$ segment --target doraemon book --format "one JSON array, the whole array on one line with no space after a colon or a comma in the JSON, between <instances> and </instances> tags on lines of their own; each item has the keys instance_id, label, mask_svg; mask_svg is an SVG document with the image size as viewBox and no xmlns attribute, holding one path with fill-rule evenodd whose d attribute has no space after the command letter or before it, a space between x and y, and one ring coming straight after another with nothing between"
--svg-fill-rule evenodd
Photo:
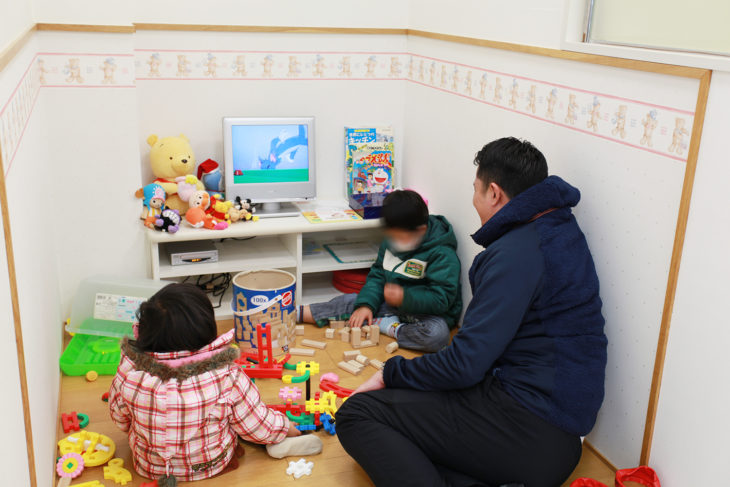
<instances>
[{"instance_id":1,"label":"doraemon book","mask_svg":"<svg viewBox=\"0 0 730 487\"><path fill-rule=\"evenodd\" d=\"M392 127L362 128L355 128L345 127L346 147L346 178L348 196L356 194L389 192L393 190L393 183L395 174L394 167L394 148Z\"/></svg>"}]
</instances>

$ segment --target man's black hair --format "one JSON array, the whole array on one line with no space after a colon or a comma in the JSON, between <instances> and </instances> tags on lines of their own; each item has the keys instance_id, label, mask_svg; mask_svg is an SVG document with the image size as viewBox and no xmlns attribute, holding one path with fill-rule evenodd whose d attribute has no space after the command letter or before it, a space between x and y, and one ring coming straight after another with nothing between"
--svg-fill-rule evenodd
<instances>
[{"instance_id":1,"label":"man's black hair","mask_svg":"<svg viewBox=\"0 0 730 487\"><path fill-rule=\"evenodd\" d=\"M386 228L391 228L409 230L414 230L423 225L427 225L429 216L428 208L420 195L414 191L410 190L396 190L386 196L383 202L381 215L383 219Z\"/></svg>"},{"instance_id":2,"label":"man's black hair","mask_svg":"<svg viewBox=\"0 0 730 487\"><path fill-rule=\"evenodd\" d=\"M475 156L474 163L478 167L477 176L486 187L493 182L500 186L510 199L548 177L548 169L545 157L536 147L529 142L512 137L505 137L493 141L485 145Z\"/></svg>"},{"instance_id":3,"label":"man's black hair","mask_svg":"<svg viewBox=\"0 0 730 487\"><path fill-rule=\"evenodd\" d=\"M214 311L210 301L204 291L192 284L178 283L171 283L160 290L140 306L137 312L138 328L138 338L131 343L144 352L167 352L199 349L215 340L217 333Z\"/></svg>"}]
</instances>

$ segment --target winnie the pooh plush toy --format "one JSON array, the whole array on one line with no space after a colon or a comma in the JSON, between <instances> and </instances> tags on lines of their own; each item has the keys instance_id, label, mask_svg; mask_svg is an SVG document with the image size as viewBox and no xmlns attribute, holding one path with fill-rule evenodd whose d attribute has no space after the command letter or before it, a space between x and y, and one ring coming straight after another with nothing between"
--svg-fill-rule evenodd
<instances>
[{"instance_id":1,"label":"winnie the pooh plush toy","mask_svg":"<svg viewBox=\"0 0 730 487\"><path fill-rule=\"evenodd\" d=\"M195 185L198 190L203 190L204 186L193 174L195 170L195 157L187 137L183 135L160 138L156 135L151 135L146 139L151 148L150 153L150 163L152 171L156 178L154 182L163 187L167 196L165 204L167 208L177 210L182 216L188 210L188 200L181 198L178 193L178 183L182 180Z\"/></svg>"}]
</instances>

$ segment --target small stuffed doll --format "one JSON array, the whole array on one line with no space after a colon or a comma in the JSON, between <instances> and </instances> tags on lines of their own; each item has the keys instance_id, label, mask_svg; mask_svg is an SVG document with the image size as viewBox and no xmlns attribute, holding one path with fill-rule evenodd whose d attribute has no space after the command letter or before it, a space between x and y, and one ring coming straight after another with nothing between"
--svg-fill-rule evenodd
<instances>
[{"instance_id":1,"label":"small stuffed doll","mask_svg":"<svg viewBox=\"0 0 730 487\"><path fill-rule=\"evenodd\" d=\"M197 178L204 184L206 191L219 192L223 191L223 177L218 163L210 158L200 163L197 169Z\"/></svg>"},{"instance_id":2,"label":"small stuffed doll","mask_svg":"<svg viewBox=\"0 0 730 487\"><path fill-rule=\"evenodd\" d=\"M208 193L204 191L196 191L190 198L188 203L189 207L185 215L186 221L195 228L205 228L209 229L222 230L228 227L228 223L221 221L206 213L210 205L210 197Z\"/></svg>"},{"instance_id":3,"label":"small stuffed doll","mask_svg":"<svg viewBox=\"0 0 730 487\"><path fill-rule=\"evenodd\" d=\"M167 232L172 234L176 233L179 229L181 221L181 217L178 210L172 209L164 209L160 215L155 221L154 228L159 231Z\"/></svg>"},{"instance_id":4,"label":"small stuffed doll","mask_svg":"<svg viewBox=\"0 0 730 487\"><path fill-rule=\"evenodd\" d=\"M146 221L151 217L156 217L160 215L165 204L166 198L164 189L159 185L155 183L151 183L136 191L135 196L143 199L143 210L140 218Z\"/></svg>"},{"instance_id":5,"label":"small stuffed doll","mask_svg":"<svg viewBox=\"0 0 730 487\"><path fill-rule=\"evenodd\" d=\"M250 199L242 200L238 195L233 205L228 211L228 215L230 222L245 221L258 221L258 217L251 214L256 210L252 207Z\"/></svg>"},{"instance_id":6,"label":"small stuffed doll","mask_svg":"<svg viewBox=\"0 0 730 487\"><path fill-rule=\"evenodd\" d=\"M194 192L198 191L199 180L193 175L189 175L185 176L180 176L175 178L177 185L177 193L181 200L185 201L189 201Z\"/></svg>"}]
</instances>

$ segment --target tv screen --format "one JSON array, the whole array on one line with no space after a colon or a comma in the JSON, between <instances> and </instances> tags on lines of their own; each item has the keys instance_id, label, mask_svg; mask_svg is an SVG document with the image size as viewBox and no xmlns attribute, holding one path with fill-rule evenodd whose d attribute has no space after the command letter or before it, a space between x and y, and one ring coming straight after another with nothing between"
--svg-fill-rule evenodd
<instances>
[{"instance_id":1,"label":"tv screen","mask_svg":"<svg viewBox=\"0 0 730 487\"><path fill-rule=\"evenodd\" d=\"M234 184L287 183L305 182L309 181L309 171L308 128L306 124L281 124L277 125L231 125L231 143L233 174Z\"/></svg>"}]
</instances>

